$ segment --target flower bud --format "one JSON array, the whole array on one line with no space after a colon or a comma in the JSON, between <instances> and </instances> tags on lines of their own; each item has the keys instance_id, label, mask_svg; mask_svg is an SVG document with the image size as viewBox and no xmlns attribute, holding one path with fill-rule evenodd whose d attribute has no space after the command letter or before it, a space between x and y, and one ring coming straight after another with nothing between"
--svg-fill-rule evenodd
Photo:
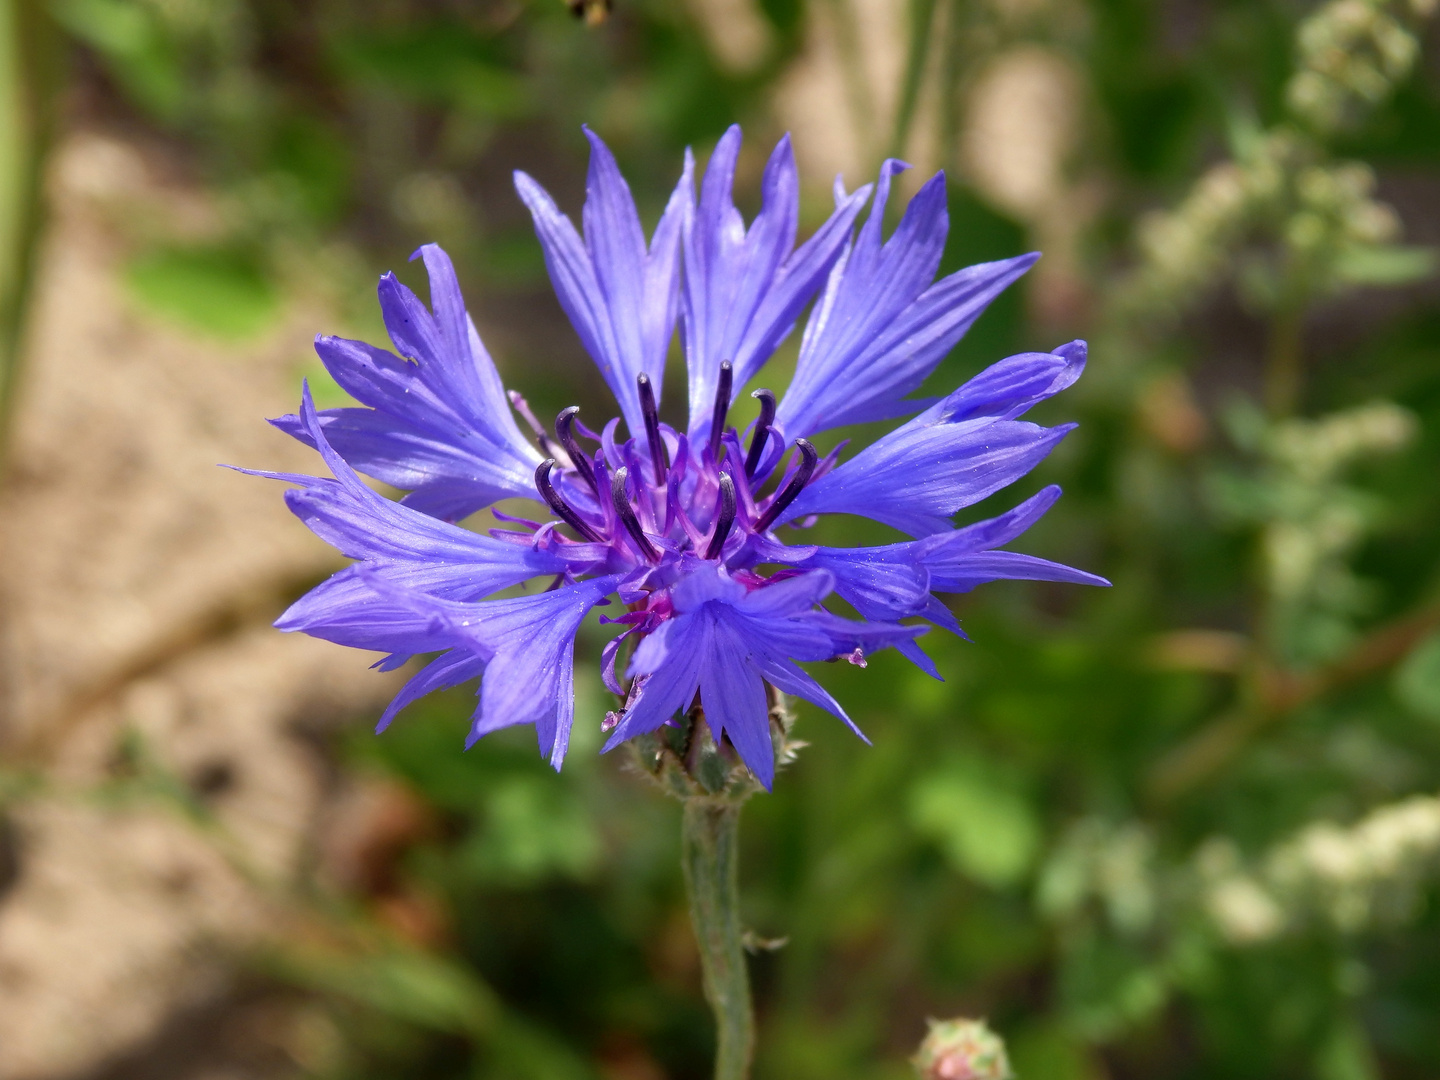
<instances>
[{"instance_id":1,"label":"flower bud","mask_svg":"<svg viewBox=\"0 0 1440 1080\"><path fill-rule=\"evenodd\" d=\"M988 1028L984 1021L960 1019L942 1021L929 1020L930 1029L913 1061L921 1080L1010 1080L1013 1076L1002 1039Z\"/></svg>"}]
</instances>

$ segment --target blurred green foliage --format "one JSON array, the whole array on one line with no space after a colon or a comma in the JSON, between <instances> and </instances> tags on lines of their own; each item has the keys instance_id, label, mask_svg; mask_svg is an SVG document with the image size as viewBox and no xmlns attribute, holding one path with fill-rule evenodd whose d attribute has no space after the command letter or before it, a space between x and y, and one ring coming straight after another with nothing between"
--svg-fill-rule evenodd
<instances>
[{"instance_id":1,"label":"blurred green foliage","mask_svg":"<svg viewBox=\"0 0 1440 1080\"><path fill-rule=\"evenodd\" d=\"M142 253L129 267L128 284L137 298L157 311L190 326L223 337L247 338L268 324L278 311L279 299L275 285L247 252L213 248L185 249L165 248Z\"/></svg>"},{"instance_id":2,"label":"blurred green foliage","mask_svg":"<svg viewBox=\"0 0 1440 1080\"><path fill-rule=\"evenodd\" d=\"M970 642L935 632L925 642L948 681L934 683L891 654L823 674L875 743L869 748L814 711L802 712L800 762L745 811L746 901L756 934L789 942L754 958L764 1078L902 1077L927 1015L983 1014L1007 1039L1026 1080L1120 1077L1413 1078L1440 1072L1440 832L1427 842L1428 802L1403 817L1366 816L1440 787L1440 486L1440 310L1431 275L1440 184L1440 82L1426 5L1349 0L1316 8L1277 0L911 1L910 55L886 147L931 124L952 177L948 269L1017 252L1051 234L963 176L964 102L987 63L1021 45L1048 48L1081 75L1084 136L1064 167L1073 190L1099 192L1074 215L1069 306L1046 308L1044 278L998 301L935 376L945 388L1007 352L1088 335L1091 371L1041 419L1079 418L1082 428L1004 504L1054 481L1068 494L1022 546L1110 576L1109 593L1010 582L957 601ZM228 338L255 334L280 313L287 290L323 290L377 341L368 299L375 269L396 267L419 242L438 239L457 257L482 329L500 328L502 370L542 413L578 401L602 416L601 388L548 296L537 244L507 185L511 168L532 170L573 211L583 195L582 121L614 145L651 221L688 142L700 152L736 119L759 148L779 132L775 99L816 18L846 21L844 0L759 0L769 51L737 75L688 5L626 0L598 27L573 19L559 0L268 3L264 0L54 0L49 11L73 39L77 111L162 132L209 183L224 213L206 246L158 235L130 264L129 286L148 307ZM606 699L594 675L601 637L583 639L576 740L563 777L546 771L524 733L504 732L460 753L471 697L456 692L415 707L382 739L360 732L334 748L340 762L402 782L439 822L403 851L385 888L316 902L316 918L352 928L320 948L300 938L266 969L317 996L343 1037L302 1065L315 1077L706 1076L710 1035L678 877L678 813L597 748ZM441 931L416 934L393 911L420 898L440 912ZM813 177L806 214L824 213L824 178ZM932 83L952 97L922 108Z\"/></svg>"}]
</instances>

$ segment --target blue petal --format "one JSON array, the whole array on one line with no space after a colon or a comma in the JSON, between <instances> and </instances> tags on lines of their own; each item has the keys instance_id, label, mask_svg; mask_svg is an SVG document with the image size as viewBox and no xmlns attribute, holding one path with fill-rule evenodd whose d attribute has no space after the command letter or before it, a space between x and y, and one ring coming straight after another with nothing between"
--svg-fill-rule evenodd
<instances>
[{"instance_id":1,"label":"blue petal","mask_svg":"<svg viewBox=\"0 0 1440 1080\"><path fill-rule=\"evenodd\" d=\"M368 408L329 410L324 419L330 441L351 464L365 473L416 493L421 506L453 520L505 497L536 497L532 474L541 457L515 426L496 368L464 308L453 266L439 246L429 244L419 250L430 276L433 313L390 273L383 276L379 288L381 308L393 343L408 360L358 341L323 336L316 339L316 351L341 387ZM313 438L297 416L272 421L280 428L314 446Z\"/></svg>"},{"instance_id":2,"label":"blue petal","mask_svg":"<svg viewBox=\"0 0 1440 1080\"><path fill-rule=\"evenodd\" d=\"M1101 577L1048 560L1020 553L1001 551L963 553L946 558L943 552L927 553L925 563L931 569L932 589L944 592L967 592L980 584L1003 579L1065 582L1109 587L1110 582Z\"/></svg>"},{"instance_id":3,"label":"blue petal","mask_svg":"<svg viewBox=\"0 0 1440 1080\"><path fill-rule=\"evenodd\" d=\"M561 573L568 567L564 559L550 552L481 536L384 499L366 486L330 444L306 385L303 390L300 422L335 478L259 473L303 486L285 493L288 506L312 531L350 557L364 562L337 574L296 601L275 623L281 630L302 631L347 646L395 653L424 653L450 647L454 641L436 622L375 593L367 574L380 573L396 587L422 589L453 600L472 600L539 575Z\"/></svg>"},{"instance_id":4,"label":"blue petal","mask_svg":"<svg viewBox=\"0 0 1440 1080\"><path fill-rule=\"evenodd\" d=\"M841 719L859 738L866 739L841 706L793 661L800 660L828 660L860 650L863 654L914 640L925 628L857 623L826 612L807 608L782 617L804 593L796 587L782 604L778 604L764 616L757 614L758 605L744 603L728 608L716 603L709 606L718 626L716 641L731 641L730 657L721 656L713 677L708 671L701 682L701 698L709 711L707 693L712 681L722 683L721 696L737 695L733 655L743 656L745 665L783 691L803 697ZM726 718L725 726L743 759L768 790L773 776L773 755L768 710L762 699L761 707L744 719ZM814 573L756 590L752 597L809 579L820 579L823 592L829 592L828 574Z\"/></svg>"},{"instance_id":5,"label":"blue petal","mask_svg":"<svg viewBox=\"0 0 1440 1080\"><path fill-rule=\"evenodd\" d=\"M799 570L823 570L833 577L836 592L866 618L884 623L911 616L921 616L960 634L960 628L952 613L931 592L967 592L979 584L1002 579L1042 580L1109 586L1104 578L1034 556L988 549L1014 540L1047 511L1061 493L1053 484L1003 515L923 539L878 547L797 549L801 556L793 563ZM933 677L940 677L933 663L913 641L893 641L895 647Z\"/></svg>"},{"instance_id":6,"label":"blue petal","mask_svg":"<svg viewBox=\"0 0 1440 1080\"><path fill-rule=\"evenodd\" d=\"M846 513L872 518L917 537L949 530L953 514L1019 479L1036 466L1075 425L1064 425L1049 429L1023 422L984 419L957 424L906 424L809 486L781 516L781 522L811 514Z\"/></svg>"},{"instance_id":7,"label":"blue petal","mask_svg":"<svg viewBox=\"0 0 1440 1080\"><path fill-rule=\"evenodd\" d=\"M542 753L558 771L568 748L574 708L573 673L574 637L589 610L601 602L620 580L618 576L591 579L537 595L467 604L454 602L394 586L379 573L369 574L370 585L387 600L412 607L416 613L431 619L458 643L486 662L478 706L466 746L492 731L519 724L534 724Z\"/></svg>"},{"instance_id":8,"label":"blue petal","mask_svg":"<svg viewBox=\"0 0 1440 1080\"><path fill-rule=\"evenodd\" d=\"M944 680L933 660L922 650L917 642L912 641L897 644L897 650L925 673L938 681Z\"/></svg>"},{"instance_id":9,"label":"blue petal","mask_svg":"<svg viewBox=\"0 0 1440 1080\"><path fill-rule=\"evenodd\" d=\"M932 284L948 231L944 174L937 174L914 196L893 236L881 246L881 228L892 176L907 166L892 159L883 165L871 214L850 254L835 265L823 296L807 326L794 379L779 407L777 422L790 439L841 425L895 417L923 406L924 402L906 401L997 295L1029 268L1038 256L1032 255L969 267Z\"/></svg>"},{"instance_id":10,"label":"blue petal","mask_svg":"<svg viewBox=\"0 0 1440 1080\"><path fill-rule=\"evenodd\" d=\"M952 515L1027 474L1076 425L1070 424L1049 429L1011 419L1075 382L1084 366L1084 343L1072 343L1051 354L1021 354L991 366L941 401L808 486L780 517L781 522L819 513L848 513L873 518L916 536L950 531Z\"/></svg>"},{"instance_id":11,"label":"blue petal","mask_svg":"<svg viewBox=\"0 0 1440 1080\"><path fill-rule=\"evenodd\" d=\"M780 691L807 700L835 716L847 725L853 733L869 745L869 740L848 715L836 699L808 674L793 663L786 661L777 662L763 657L757 665L766 680Z\"/></svg>"},{"instance_id":12,"label":"blue petal","mask_svg":"<svg viewBox=\"0 0 1440 1080\"><path fill-rule=\"evenodd\" d=\"M1060 486L1051 484L1010 510L994 518L986 519L958 529L952 535L956 538L948 542L958 545L955 550L987 550L1009 543L1020 536L1048 512L1062 494Z\"/></svg>"},{"instance_id":13,"label":"blue petal","mask_svg":"<svg viewBox=\"0 0 1440 1080\"><path fill-rule=\"evenodd\" d=\"M806 615L806 620L829 635L832 651L829 659L852 654L857 649L866 655L890 647L897 647L927 633L928 627L902 625L886 622L859 622L841 617L827 611L818 611ZM795 659L809 659L797 655Z\"/></svg>"},{"instance_id":14,"label":"blue petal","mask_svg":"<svg viewBox=\"0 0 1440 1080\"><path fill-rule=\"evenodd\" d=\"M802 570L823 569L833 576L836 592L868 620L891 621L925 613L932 603L931 590L949 592L966 591L979 581L961 588L951 587L951 580L945 576L954 562L1014 540L1039 519L1061 495L1061 488L1052 484L1005 514L921 540L874 547L848 548L797 548L793 565ZM943 625L952 626L954 619L944 607ZM1093 577L1077 570L1070 573L1083 575L1090 584Z\"/></svg>"},{"instance_id":15,"label":"blue petal","mask_svg":"<svg viewBox=\"0 0 1440 1080\"><path fill-rule=\"evenodd\" d=\"M706 719L717 742L727 735L743 761L767 791L771 788L775 771L774 752L770 729L769 708L761 675L752 661L753 645L746 642L743 625L732 625L731 620L719 619L712 634L712 649L700 689Z\"/></svg>"},{"instance_id":16,"label":"blue petal","mask_svg":"<svg viewBox=\"0 0 1440 1080\"><path fill-rule=\"evenodd\" d=\"M606 752L626 739L655 730L680 710L688 708L699 687L702 669L709 657L712 620L702 614L670 620L641 640L631 661L630 674L645 679L604 748Z\"/></svg>"},{"instance_id":17,"label":"blue petal","mask_svg":"<svg viewBox=\"0 0 1440 1080\"><path fill-rule=\"evenodd\" d=\"M727 733L746 764L767 789L773 778L774 762L764 681L805 697L853 725L837 703L792 662L826 660L858 650L869 651L913 640L924 628L855 623L814 607L834 586L830 575L822 570L789 578L749 591L708 563L696 569L671 592L678 615L640 642L629 670L637 679L635 697L604 749L656 728L691 703L697 691L717 739Z\"/></svg>"},{"instance_id":18,"label":"blue petal","mask_svg":"<svg viewBox=\"0 0 1440 1080\"><path fill-rule=\"evenodd\" d=\"M398 713L410 704L429 693L459 685L481 675L485 666L485 658L463 649L453 649L431 661L410 679L387 707L376 726L376 734L385 731Z\"/></svg>"},{"instance_id":19,"label":"blue petal","mask_svg":"<svg viewBox=\"0 0 1440 1080\"><path fill-rule=\"evenodd\" d=\"M320 422L329 440L353 468L409 493L406 497L421 510L447 520L455 521L498 499L515 496L536 498L532 465L523 490L520 470L507 471L467 451L462 440L448 438L373 409L339 408L320 413ZM271 424L313 447L315 441L298 416L290 415L271 420Z\"/></svg>"},{"instance_id":20,"label":"blue petal","mask_svg":"<svg viewBox=\"0 0 1440 1080\"><path fill-rule=\"evenodd\" d=\"M410 606L396 602L377 592L368 576L369 568L352 567L334 576L299 599L274 623L277 628L287 632L301 632L343 646L385 653L414 654L432 653L454 647L458 642L442 623Z\"/></svg>"},{"instance_id":21,"label":"blue petal","mask_svg":"<svg viewBox=\"0 0 1440 1080\"><path fill-rule=\"evenodd\" d=\"M832 215L803 246L793 251L799 215L799 179L788 134L773 150L762 181L762 209L748 230L732 199L733 178L742 140L738 124L722 135L707 165L697 206L686 216L684 231L683 329L688 370L691 440L702 441L708 436L721 361L729 359L734 367L734 387L742 387L767 361L839 257L870 188L839 197Z\"/></svg>"},{"instance_id":22,"label":"blue petal","mask_svg":"<svg viewBox=\"0 0 1440 1080\"><path fill-rule=\"evenodd\" d=\"M632 436L645 432L636 379L641 372L650 375L657 399L661 394L666 356L676 319L679 276L679 245L682 220L693 197L692 163L687 153L684 170L647 249L631 193L606 145L587 128L592 151L583 216L584 239L538 183L521 171L513 175L518 194L531 212L558 300L618 400Z\"/></svg>"},{"instance_id":23,"label":"blue petal","mask_svg":"<svg viewBox=\"0 0 1440 1080\"><path fill-rule=\"evenodd\" d=\"M780 619L808 612L833 590L834 583L830 575L822 572L805 574L781 580L741 594L732 604L748 618L766 620ZM677 597L676 608L685 611Z\"/></svg>"},{"instance_id":24,"label":"blue petal","mask_svg":"<svg viewBox=\"0 0 1440 1080\"><path fill-rule=\"evenodd\" d=\"M1023 353L1000 361L981 372L916 419L956 422L983 417L1009 420L1022 415L1035 405L1059 393L1075 383L1084 371L1087 354L1086 342L1077 339L1048 353Z\"/></svg>"},{"instance_id":25,"label":"blue petal","mask_svg":"<svg viewBox=\"0 0 1440 1080\"><path fill-rule=\"evenodd\" d=\"M502 565L419 563L405 561L373 560L338 572L294 602L274 624L286 632L298 631L351 647L384 652L425 653L448 647L452 642L440 626L416 613L413 606L399 605L377 594L371 583L371 573L378 573L394 586L425 592L441 599L472 602L533 575L528 567L508 570Z\"/></svg>"},{"instance_id":26,"label":"blue petal","mask_svg":"<svg viewBox=\"0 0 1440 1080\"><path fill-rule=\"evenodd\" d=\"M387 500L365 485L329 441L329 427L322 424L306 384L302 392L302 414L297 419L335 478L265 473L303 486L285 493L288 506L310 529L350 558L430 565L441 571L452 571L481 596L538 575L563 572L568 564L555 554L477 534Z\"/></svg>"},{"instance_id":27,"label":"blue petal","mask_svg":"<svg viewBox=\"0 0 1440 1080\"><path fill-rule=\"evenodd\" d=\"M917 613L924 605L929 594L929 574L910 542L880 547L848 549L822 547L813 555L798 564L800 569L823 569L833 576L836 592L866 619L894 621Z\"/></svg>"}]
</instances>

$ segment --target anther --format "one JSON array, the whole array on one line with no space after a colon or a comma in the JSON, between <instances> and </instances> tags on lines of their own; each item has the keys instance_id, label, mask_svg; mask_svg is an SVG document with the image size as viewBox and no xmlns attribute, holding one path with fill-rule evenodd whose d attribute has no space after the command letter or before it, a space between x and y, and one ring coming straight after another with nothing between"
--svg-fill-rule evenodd
<instances>
[{"instance_id":1,"label":"anther","mask_svg":"<svg viewBox=\"0 0 1440 1080\"><path fill-rule=\"evenodd\" d=\"M556 491L550 480L550 474L556 464L554 458L547 458L537 468L535 474L535 483L538 490L553 512L568 524L586 540L590 542L601 542L601 538L564 500Z\"/></svg>"},{"instance_id":2,"label":"anther","mask_svg":"<svg viewBox=\"0 0 1440 1080\"><path fill-rule=\"evenodd\" d=\"M768 435L776 413L776 398L770 390L762 388L753 392L751 396L760 402L760 414L756 422L745 464L746 477L753 478L758 467L768 442Z\"/></svg>"},{"instance_id":3,"label":"anther","mask_svg":"<svg viewBox=\"0 0 1440 1080\"><path fill-rule=\"evenodd\" d=\"M707 560L718 558L732 529L736 515L737 507L736 493L733 481L727 473L721 473L719 480L719 491L715 524L713 533L704 556Z\"/></svg>"},{"instance_id":4,"label":"anther","mask_svg":"<svg viewBox=\"0 0 1440 1080\"><path fill-rule=\"evenodd\" d=\"M656 485L663 485L670 465L668 454L660 431L658 413L651 381L648 374L642 372L637 377L640 400Z\"/></svg>"},{"instance_id":5,"label":"anther","mask_svg":"<svg viewBox=\"0 0 1440 1080\"><path fill-rule=\"evenodd\" d=\"M719 378L713 410L709 439L709 444L712 457L719 462L721 442L731 400L733 377L733 368L730 361L726 360L720 363Z\"/></svg>"},{"instance_id":6,"label":"anther","mask_svg":"<svg viewBox=\"0 0 1440 1080\"><path fill-rule=\"evenodd\" d=\"M796 440L795 445L802 455L802 459L793 476L785 488L775 495L770 505L754 526L754 532L761 533L767 531L779 516L799 495L811 478L818 460L818 454L814 448L807 440L801 438Z\"/></svg>"},{"instance_id":7,"label":"anther","mask_svg":"<svg viewBox=\"0 0 1440 1080\"><path fill-rule=\"evenodd\" d=\"M588 456L579 446L572 429L579 406L571 406L562 411L557 417L555 425L556 436L573 463L576 470L591 489L598 494L598 489L593 467Z\"/></svg>"},{"instance_id":8,"label":"anther","mask_svg":"<svg viewBox=\"0 0 1440 1080\"><path fill-rule=\"evenodd\" d=\"M628 468L622 467L616 471L611 484L612 501L619 516L627 531L650 562L659 561L659 554L644 533L637 516L630 503L626 489L628 477Z\"/></svg>"}]
</instances>

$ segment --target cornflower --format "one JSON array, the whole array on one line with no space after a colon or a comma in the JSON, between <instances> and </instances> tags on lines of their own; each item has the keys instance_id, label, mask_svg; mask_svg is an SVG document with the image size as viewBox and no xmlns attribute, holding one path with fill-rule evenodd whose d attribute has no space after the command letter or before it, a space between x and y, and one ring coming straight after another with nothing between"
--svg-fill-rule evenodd
<instances>
[{"instance_id":1,"label":"cornflower","mask_svg":"<svg viewBox=\"0 0 1440 1080\"><path fill-rule=\"evenodd\" d=\"M299 413L272 422L320 451L330 476L258 473L292 483L287 505L311 530L357 561L299 599L275 625L385 655L375 666L391 671L418 655L437 654L408 681L378 721L380 730L419 696L483 676L467 745L506 725L534 724L543 756L560 768L574 721L574 637L591 609L621 602L602 623L621 628L602 653L603 680L624 704L606 719L607 749L662 727L697 703L715 745L735 754L767 790L777 762L766 687L809 700L858 730L839 703L796 662L850 660L893 646L931 675L940 675L915 641L927 628L901 622L914 616L960 633L958 621L937 596L1003 578L1108 584L1090 573L1002 549L1044 514L1061 492L1053 485L1000 516L956 529L953 515L1026 475L1074 426L1041 427L1020 416L1078 379L1086 360L1083 341L1003 359L941 399L910 398L995 296L1030 267L1035 254L969 267L935 281L948 227L943 173L921 186L888 240L881 229L893 179L908 165L886 160L876 183L848 193L837 178L831 217L798 247L799 181L788 136L773 151L763 178L763 207L748 228L731 200L741 130L732 126L716 147L695 195L691 154L648 245L628 187L610 151L593 132L582 235L533 178L517 172L515 186L532 215L558 299L618 401L621 415L592 430L568 407L547 430L517 393L507 391L464 305L450 258L433 243L418 249L431 281L429 308L390 273L380 278L379 301L394 351L326 335L315 346L329 373L361 406L318 411L306 387ZM759 417L743 432L729 423L736 392L757 375L812 301L794 376L783 398L758 388ZM855 514L890 526L913 539L862 549L791 543L792 532L824 514ZM660 420L665 359L678 319L687 366L689 417L683 430ZM811 441L833 428L918 414L846 460L843 441L823 454ZM454 523L500 500L518 497L540 504L535 520L493 512L503 525L480 535ZM374 492L359 472L408 492L397 503ZM531 595L486 598L537 577L549 584ZM858 620L825 609L832 595L850 604ZM618 662L625 641L635 645L627 666Z\"/></svg>"}]
</instances>

